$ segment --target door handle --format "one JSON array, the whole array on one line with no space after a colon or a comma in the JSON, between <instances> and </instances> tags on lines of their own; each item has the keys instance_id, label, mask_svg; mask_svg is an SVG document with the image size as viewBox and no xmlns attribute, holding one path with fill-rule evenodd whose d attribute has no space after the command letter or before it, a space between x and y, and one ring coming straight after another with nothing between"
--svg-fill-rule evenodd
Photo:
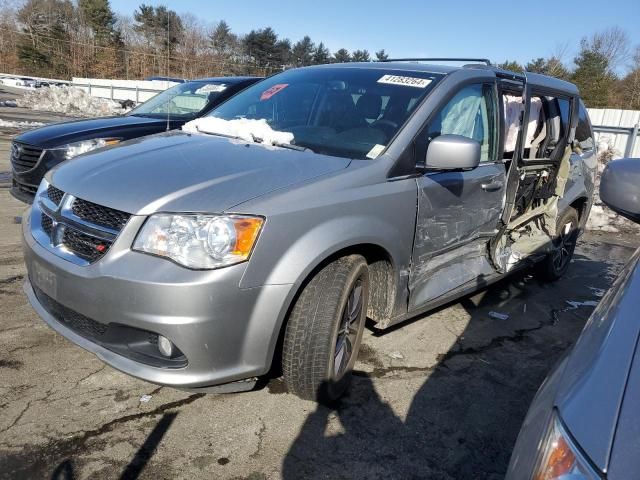
<instances>
[{"instance_id":1,"label":"door handle","mask_svg":"<svg viewBox=\"0 0 640 480\"><path fill-rule=\"evenodd\" d=\"M499 181L493 181L493 182L482 184L481 187L484 191L491 192L499 190L503 187L503 182Z\"/></svg>"}]
</instances>

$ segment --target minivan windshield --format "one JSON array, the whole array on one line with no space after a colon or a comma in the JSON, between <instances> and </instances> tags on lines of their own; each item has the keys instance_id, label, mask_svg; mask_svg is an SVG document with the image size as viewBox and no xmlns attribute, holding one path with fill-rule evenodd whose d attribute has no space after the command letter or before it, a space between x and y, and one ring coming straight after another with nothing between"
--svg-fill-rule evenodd
<instances>
[{"instance_id":1,"label":"minivan windshield","mask_svg":"<svg viewBox=\"0 0 640 480\"><path fill-rule=\"evenodd\" d=\"M158 94L140 105L131 111L128 115L141 116L155 118L164 118L168 115L177 119L188 120L198 117L227 87L224 82L194 81L176 85Z\"/></svg>"},{"instance_id":2,"label":"minivan windshield","mask_svg":"<svg viewBox=\"0 0 640 480\"><path fill-rule=\"evenodd\" d=\"M309 149L313 152L358 159L370 159L378 156L437 82L443 75L419 71L353 67L314 67L286 71L264 80L246 89L212 111L209 116L226 120L250 119L265 120L272 130L294 134L292 144Z\"/></svg>"}]
</instances>

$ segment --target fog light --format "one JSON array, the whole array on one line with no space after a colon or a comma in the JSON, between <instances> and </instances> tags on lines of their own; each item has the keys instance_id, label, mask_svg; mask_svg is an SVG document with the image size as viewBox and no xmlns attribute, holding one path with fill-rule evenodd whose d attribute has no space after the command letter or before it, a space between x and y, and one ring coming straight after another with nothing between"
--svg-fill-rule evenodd
<instances>
[{"instance_id":1,"label":"fog light","mask_svg":"<svg viewBox=\"0 0 640 480\"><path fill-rule=\"evenodd\" d=\"M173 353L174 347L171 341L165 337L159 334L158 339L158 348L161 354L166 357L171 357Z\"/></svg>"}]
</instances>

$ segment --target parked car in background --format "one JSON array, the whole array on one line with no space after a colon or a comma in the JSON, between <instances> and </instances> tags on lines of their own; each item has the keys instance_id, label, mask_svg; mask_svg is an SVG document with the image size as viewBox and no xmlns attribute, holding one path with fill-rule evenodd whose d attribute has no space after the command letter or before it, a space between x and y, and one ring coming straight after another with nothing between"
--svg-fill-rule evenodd
<instances>
[{"instance_id":1,"label":"parked car in background","mask_svg":"<svg viewBox=\"0 0 640 480\"><path fill-rule=\"evenodd\" d=\"M259 77L222 77L195 80L177 85L166 90L140 105L125 115L87 119L52 124L23 133L14 139L10 154L13 178L11 192L14 197L30 204L38 186L44 175L48 170L63 161L98 148L117 144L126 140L178 128L188 121L205 114L237 92L258 81Z\"/></svg>"},{"instance_id":2,"label":"parked car in background","mask_svg":"<svg viewBox=\"0 0 640 480\"><path fill-rule=\"evenodd\" d=\"M171 77L163 76L151 76L144 79L147 81L166 81L180 83L184 83L188 81L188 80L180 78Z\"/></svg>"},{"instance_id":3,"label":"parked car in background","mask_svg":"<svg viewBox=\"0 0 640 480\"><path fill-rule=\"evenodd\" d=\"M197 391L242 390L252 388L257 378L281 366L289 391L307 399L335 400L348 388L367 316L382 330L484 287L518 269L536 265L541 278L554 281L567 271L578 235L590 211L596 165L592 130L577 88L571 83L538 74L521 74L475 63L460 68L415 61L334 64L287 70L251 86L178 131L141 138L63 163L45 176L23 228L25 260L29 274L24 290L39 315L54 329L122 371L152 382Z\"/></svg>"},{"instance_id":4,"label":"parked car in background","mask_svg":"<svg viewBox=\"0 0 640 480\"><path fill-rule=\"evenodd\" d=\"M640 332L640 319L638 312L640 293L640 249L638 249L594 311L571 352L565 357L543 383L530 408L513 451L506 480L598 480L604 478L611 480L635 479L640 477L640 351L638 347ZM603 173L600 186L600 197L611 209L640 224L640 158L610 161Z\"/></svg>"},{"instance_id":5,"label":"parked car in background","mask_svg":"<svg viewBox=\"0 0 640 480\"><path fill-rule=\"evenodd\" d=\"M9 86L25 88L36 88L38 82L34 79L29 77L20 77L6 76L2 76L0 79L0 84L3 84Z\"/></svg>"}]
</instances>

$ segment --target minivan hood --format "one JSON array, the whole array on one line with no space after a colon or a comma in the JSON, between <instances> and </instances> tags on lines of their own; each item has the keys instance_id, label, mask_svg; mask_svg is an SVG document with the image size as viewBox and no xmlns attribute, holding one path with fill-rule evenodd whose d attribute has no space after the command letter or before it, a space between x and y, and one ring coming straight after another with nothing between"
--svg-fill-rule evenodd
<instances>
[{"instance_id":1,"label":"minivan hood","mask_svg":"<svg viewBox=\"0 0 640 480\"><path fill-rule=\"evenodd\" d=\"M130 115L77 120L50 124L21 134L14 140L42 148L55 148L70 143L83 140L102 137L117 137L121 136L126 139L137 136L165 131L167 127L167 120ZM170 121L170 129L179 127L183 122ZM119 135L125 130L126 134Z\"/></svg>"},{"instance_id":2,"label":"minivan hood","mask_svg":"<svg viewBox=\"0 0 640 480\"><path fill-rule=\"evenodd\" d=\"M117 147L93 152L62 163L48 174L47 178L57 188L86 200L133 214L146 215L157 212L202 212L219 213L255 197L322 175L346 168L351 163L348 159L255 144L216 136L192 135L179 131L175 131L128 141Z\"/></svg>"}]
</instances>

